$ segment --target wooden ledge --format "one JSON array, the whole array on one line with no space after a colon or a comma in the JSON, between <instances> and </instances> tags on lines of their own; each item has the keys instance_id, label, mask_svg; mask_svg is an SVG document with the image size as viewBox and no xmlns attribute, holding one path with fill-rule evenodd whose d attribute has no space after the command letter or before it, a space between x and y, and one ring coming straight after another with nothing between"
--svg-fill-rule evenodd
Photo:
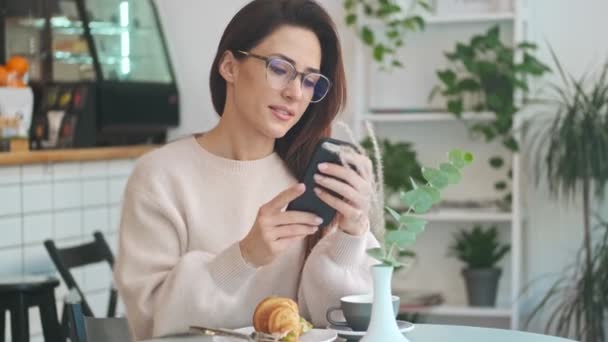
<instances>
[{"instance_id":1,"label":"wooden ledge","mask_svg":"<svg viewBox=\"0 0 608 342\"><path fill-rule=\"evenodd\" d=\"M129 159L136 158L147 152L159 147L158 145L141 145L137 146L112 147L96 148L68 149L51 150L16 152L0 152L0 166L17 165L58 162L88 161L122 159Z\"/></svg>"}]
</instances>

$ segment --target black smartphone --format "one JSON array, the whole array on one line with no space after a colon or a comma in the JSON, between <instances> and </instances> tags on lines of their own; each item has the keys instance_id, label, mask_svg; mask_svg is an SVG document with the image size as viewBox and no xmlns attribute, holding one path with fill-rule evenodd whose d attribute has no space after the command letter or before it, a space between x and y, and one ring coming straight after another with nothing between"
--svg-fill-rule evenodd
<instances>
[{"instance_id":1,"label":"black smartphone","mask_svg":"<svg viewBox=\"0 0 608 342\"><path fill-rule=\"evenodd\" d=\"M318 165L322 163L329 163L342 164L338 154L338 150L341 145L347 145L353 148L354 152L358 149L352 144L348 142L331 138L322 138L316 146L312 156L306 168L304 176L300 181L305 184L306 188L304 193L299 197L289 203L286 210L293 210L313 213L322 218L324 222L318 227L322 228L328 225L332 221L336 214L336 210L328 205L318 197L314 191L314 187L320 187L329 193L339 198L343 197L330 190L322 187L314 181L314 175L319 172Z\"/></svg>"}]
</instances>

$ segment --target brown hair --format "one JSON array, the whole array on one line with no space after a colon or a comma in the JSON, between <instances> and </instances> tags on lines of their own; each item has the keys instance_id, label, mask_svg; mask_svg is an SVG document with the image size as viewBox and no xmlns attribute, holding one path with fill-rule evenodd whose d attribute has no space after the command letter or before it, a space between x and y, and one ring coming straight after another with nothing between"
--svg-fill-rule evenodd
<instances>
[{"instance_id":1,"label":"brown hair","mask_svg":"<svg viewBox=\"0 0 608 342\"><path fill-rule=\"evenodd\" d=\"M320 103L311 103L297 124L288 131L286 135L276 141L275 150L284 161L294 176L301 180L307 164L317 143L321 138L330 136L332 121L344 106L346 101L346 84L339 39L333 22L329 15L315 0L254 0L241 9L232 19L225 30L219 44L210 74L210 84L213 106L218 114L222 115L226 99L226 83L219 71L219 65L223 54L227 51L243 50L248 51L281 26L288 25L307 29L315 33L320 42L322 54L321 72L332 81L332 85L326 97ZM239 54L235 54L235 58L245 58Z\"/></svg>"}]
</instances>

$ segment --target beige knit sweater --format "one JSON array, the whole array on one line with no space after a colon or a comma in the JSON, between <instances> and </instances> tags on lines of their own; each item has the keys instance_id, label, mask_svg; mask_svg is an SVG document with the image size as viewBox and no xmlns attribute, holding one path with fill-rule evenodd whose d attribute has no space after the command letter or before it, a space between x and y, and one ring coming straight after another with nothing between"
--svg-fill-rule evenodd
<instances>
[{"instance_id":1,"label":"beige knit sweater","mask_svg":"<svg viewBox=\"0 0 608 342\"><path fill-rule=\"evenodd\" d=\"M251 267L243 261L238 242L245 237L255 221L259 207L297 181L276 153L255 161L240 161L221 158L203 149L192 136L171 143L140 158L126 186L120 225L120 239L114 274L117 288L126 308L127 317L134 336L138 340L162 335L187 331L189 324L233 328L250 326L255 305L266 296L275 295L291 297L299 303L302 315L321 328L326 325L325 311L328 307L339 304L339 298L345 295L372 292L370 268L374 261L366 256L365 249L379 245L371 233L356 237L337 230L321 240L311 253L303 268L305 243L298 243L270 264L256 269Z\"/></svg>"}]
</instances>

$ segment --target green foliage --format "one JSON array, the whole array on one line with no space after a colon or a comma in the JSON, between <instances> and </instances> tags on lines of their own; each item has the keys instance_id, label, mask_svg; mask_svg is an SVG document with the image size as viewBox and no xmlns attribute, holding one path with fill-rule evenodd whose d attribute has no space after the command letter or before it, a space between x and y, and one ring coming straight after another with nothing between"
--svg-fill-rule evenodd
<instances>
[{"instance_id":1,"label":"green foliage","mask_svg":"<svg viewBox=\"0 0 608 342\"><path fill-rule=\"evenodd\" d=\"M570 199L580 196L583 208L582 223L584 240L580 250L580 254L573 266L573 274L564 274L559 277L535 310L532 317L541 309L549 304L552 309L546 328L561 336L575 335L577 339L586 342L606 341L605 320L608 310L607 287L608 273L608 224L602 223L600 227L603 231L603 239L594 246L592 240L591 218L592 199L603 200L608 179L608 61L592 82L585 75L579 79L567 74L563 69L553 50L551 50L563 84L551 86L556 97L548 102L551 107L551 120L540 133L536 132L532 144L536 160L536 182L538 186L542 173L546 176L551 194L557 199L562 195ZM593 187L597 191L592 194Z\"/></svg>"},{"instance_id":2,"label":"green foliage","mask_svg":"<svg viewBox=\"0 0 608 342\"><path fill-rule=\"evenodd\" d=\"M400 142L392 143L389 139L380 140L380 147L383 163L384 184L389 191L393 192L404 191L408 191L412 189L412 184L408 176L417 182L421 183L425 180L422 175L421 168L416 152L412 147L412 143ZM368 155L373 155L373 145L371 139L368 137L361 142L361 146L365 149ZM375 167L376 160L372 158Z\"/></svg>"},{"instance_id":3,"label":"green foliage","mask_svg":"<svg viewBox=\"0 0 608 342\"><path fill-rule=\"evenodd\" d=\"M408 8L403 8L397 1L391 0L345 0L343 4L345 11L345 21L348 26L355 30L362 41L371 49L373 58L384 67L402 67L403 63L398 59L397 52L404 44L405 37L408 32L422 31L425 27L425 20L417 13L419 9L430 11L428 0L413 0Z\"/></svg>"},{"instance_id":4,"label":"green foliage","mask_svg":"<svg viewBox=\"0 0 608 342\"><path fill-rule=\"evenodd\" d=\"M501 244L498 240L498 232L496 227L494 226L484 230L480 225L476 225L469 231L463 230L455 234L453 244L449 247L450 255L456 257L467 265L467 268L473 269L492 268L503 258L510 249L508 244Z\"/></svg>"},{"instance_id":5,"label":"green foliage","mask_svg":"<svg viewBox=\"0 0 608 342\"><path fill-rule=\"evenodd\" d=\"M408 250L415 242L418 235L424 231L427 221L411 213L422 214L428 212L434 204L438 203L440 199L440 191L449 184L455 184L460 178L461 169L473 162L473 156L468 152L454 150L449 153L449 161L438 168L422 168L422 173L427 182L426 184L418 184L412 180L413 189L401 194L401 200L408 209L403 214L390 207L385 208L394 221L394 224L387 224L387 229L382 242L382 247L370 249L366 252L371 256L383 264L398 268L403 265L398 261L399 256L412 255ZM404 178L408 175L403 174Z\"/></svg>"},{"instance_id":6,"label":"green foliage","mask_svg":"<svg viewBox=\"0 0 608 342\"><path fill-rule=\"evenodd\" d=\"M571 75L566 75L556 57L554 58L562 77L563 86L552 85L556 98L549 101L553 109L558 108L551 122L540 134L536 134L532 143L535 148L537 185L543 173L546 177L551 193L556 197L561 193L567 196L575 196L585 180L595 183L596 195L601 198L608 180L608 61L604 66L602 71L597 78L589 85L588 79L584 76L577 80ZM543 143L548 143L548 149L544 149Z\"/></svg>"},{"instance_id":7,"label":"green foliage","mask_svg":"<svg viewBox=\"0 0 608 342\"><path fill-rule=\"evenodd\" d=\"M605 324L608 314L608 222L599 222L596 228L598 232L598 240L593 250L591 264L586 263L584 255L586 248L584 244L579 249L579 256L576 261L566 268L540 301L534 308L526 323L527 327L543 310L549 310L547 317L550 317L545 324L545 333L566 337L575 337L577 341L588 342L605 342L608 331L605 330Z\"/></svg>"},{"instance_id":8,"label":"green foliage","mask_svg":"<svg viewBox=\"0 0 608 342\"><path fill-rule=\"evenodd\" d=\"M439 93L446 98L448 111L460 118L465 111L484 112L493 112L496 116L494 120L487 122L477 122L469 126L470 131L476 135L481 135L487 143L499 139L508 150L515 152L519 150L518 142L513 135L513 125L514 115L521 109L515 104L514 97L515 91L519 90L525 94L529 91L528 81L529 77L539 77L551 70L531 54L537 49L535 44L524 42L515 47L506 46L500 41L500 27L496 25L483 34L473 36L468 44L458 42L454 50L445 54L452 66L444 70L436 71L441 85L433 90L431 97ZM504 163L501 157L493 157L489 162L493 168L500 168ZM515 58L516 53L520 53L524 56L518 63ZM510 207L510 203L500 203L504 207ZM507 186L501 186L496 189L507 190ZM505 195L505 200L511 197Z\"/></svg>"}]
</instances>

